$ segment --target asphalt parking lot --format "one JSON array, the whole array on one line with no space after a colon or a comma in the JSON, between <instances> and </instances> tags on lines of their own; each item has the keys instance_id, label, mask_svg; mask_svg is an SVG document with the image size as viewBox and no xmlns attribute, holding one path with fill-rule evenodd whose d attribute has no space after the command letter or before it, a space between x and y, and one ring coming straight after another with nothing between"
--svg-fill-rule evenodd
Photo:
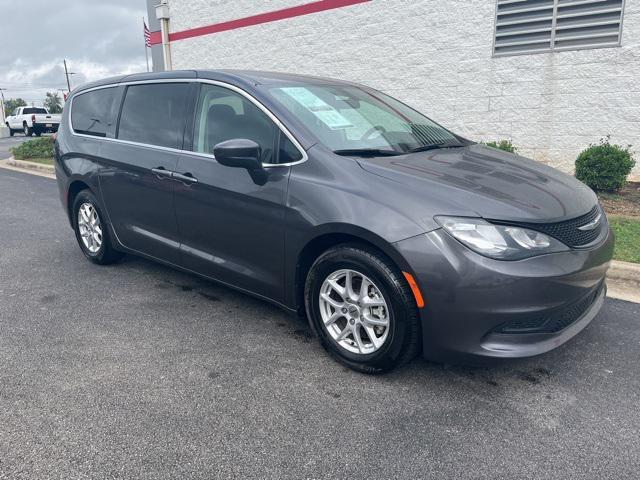
<instances>
[{"instance_id":1,"label":"asphalt parking lot","mask_svg":"<svg viewBox=\"0 0 640 480\"><path fill-rule=\"evenodd\" d=\"M27 137L20 133L16 133L13 137L0 138L0 160L10 158L12 155L9 148L15 147L27 140L29 140L38 137Z\"/></svg>"},{"instance_id":2,"label":"asphalt parking lot","mask_svg":"<svg viewBox=\"0 0 640 480\"><path fill-rule=\"evenodd\" d=\"M637 478L640 467L640 305L608 299L598 318L572 342L545 356L489 369L454 367L419 361L389 375L372 377L351 372L328 359L302 322L268 304L201 279L138 258L128 257L120 264L99 268L82 258L59 202L55 180L0 169L0 478L21 479L52 478L500 478Z\"/></svg>"}]
</instances>

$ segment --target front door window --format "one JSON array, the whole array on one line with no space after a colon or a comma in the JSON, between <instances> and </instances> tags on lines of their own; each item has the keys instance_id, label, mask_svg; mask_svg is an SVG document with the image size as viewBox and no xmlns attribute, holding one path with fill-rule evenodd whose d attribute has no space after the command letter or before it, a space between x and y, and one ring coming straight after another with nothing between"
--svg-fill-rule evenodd
<instances>
[{"instance_id":1,"label":"front door window","mask_svg":"<svg viewBox=\"0 0 640 480\"><path fill-rule=\"evenodd\" d=\"M283 134L279 128L263 111L247 98L227 88L215 85L203 84L200 93L196 115L194 142L194 151L212 154L215 146L220 143L232 139L248 139L256 142L261 148L261 159L263 163L287 163L300 160L301 154L287 137Z\"/></svg>"}]
</instances>

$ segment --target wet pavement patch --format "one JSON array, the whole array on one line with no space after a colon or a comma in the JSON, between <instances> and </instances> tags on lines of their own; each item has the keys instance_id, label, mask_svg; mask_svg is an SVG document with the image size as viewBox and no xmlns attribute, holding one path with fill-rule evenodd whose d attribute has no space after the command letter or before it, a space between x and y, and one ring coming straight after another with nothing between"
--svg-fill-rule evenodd
<instances>
[{"instance_id":1,"label":"wet pavement patch","mask_svg":"<svg viewBox=\"0 0 640 480\"><path fill-rule=\"evenodd\" d=\"M41 303L53 303L57 300L58 296L54 294L49 294L51 295L45 295L40 298Z\"/></svg>"},{"instance_id":2,"label":"wet pavement patch","mask_svg":"<svg viewBox=\"0 0 640 480\"><path fill-rule=\"evenodd\" d=\"M298 338L302 339L303 342L308 343L309 343L315 338L312 331L309 329L298 329L293 331L293 335Z\"/></svg>"},{"instance_id":3,"label":"wet pavement patch","mask_svg":"<svg viewBox=\"0 0 640 480\"><path fill-rule=\"evenodd\" d=\"M198 294L204 298L210 301L214 301L215 302L220 301L220 298L216 296L202 291L198 291Z\"/></svg>"}]
</instances>

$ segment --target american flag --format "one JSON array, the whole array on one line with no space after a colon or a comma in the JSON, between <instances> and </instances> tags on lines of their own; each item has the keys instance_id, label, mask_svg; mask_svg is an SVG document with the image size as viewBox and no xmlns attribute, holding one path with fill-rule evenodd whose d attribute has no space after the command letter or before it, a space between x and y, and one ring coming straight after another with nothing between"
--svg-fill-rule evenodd
<instances>
[{"instance_id":1,"label":"american flag","mask_svg":"<svg viewBox=\"0 0 640 480\"><path fill-rule=\"evenodd\" d=\"M146 47L151 47L151 33L148 28L145 22L143 20L144 30L144 35L145 43Z\"/></svg>"}]
</instances>

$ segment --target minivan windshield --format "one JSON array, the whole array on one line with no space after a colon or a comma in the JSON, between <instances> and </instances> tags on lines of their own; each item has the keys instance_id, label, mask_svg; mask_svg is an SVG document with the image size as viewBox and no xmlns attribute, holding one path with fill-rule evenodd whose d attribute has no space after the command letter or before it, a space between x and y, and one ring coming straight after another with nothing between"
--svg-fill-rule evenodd
<instances>
[{"instance_id":1,"label":"minivan windshield","mask_svg":"<svg viewBox=\"0 0 640 480\"><path fill-rule=\"evenodd\" d=\"M453 134L421 114L389 96L377 91L349 85L297 85L293 86L270 88L270 93L328 147L336 153L346 155L394 155L440 147L461 146L462 142Z\"/></svg>"}]
</instances>

